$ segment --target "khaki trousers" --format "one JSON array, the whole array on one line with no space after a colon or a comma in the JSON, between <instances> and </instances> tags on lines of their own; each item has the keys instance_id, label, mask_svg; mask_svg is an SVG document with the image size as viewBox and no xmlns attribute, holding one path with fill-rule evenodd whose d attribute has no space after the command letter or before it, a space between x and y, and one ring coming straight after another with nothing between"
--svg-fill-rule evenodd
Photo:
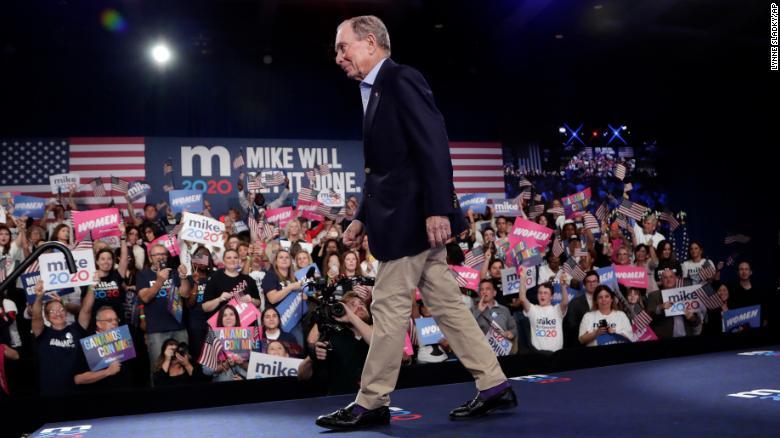
<instances>
[{"instance_id":1,"label":"khaki trousers","mask_svg":"<svg viewBox=\"0 0 780 438\"><path fill-rule=\"evenodd\" d=\"M462 301L459 288L448 268L444 246L424 251L416 255L380 263L372 297L371 311L373 318L373 335L361 378L361 388L355 401L364 408L373 409L383 406L389 406L390 400L389 396L396 384L401 363L406 332L412 308L411 292L418 286L425 303L457 357L475 379L478 390L484 390L500 384L507 380L500 367L495 354L488 344L474 317Z\"/></svg>"}]
</instances>

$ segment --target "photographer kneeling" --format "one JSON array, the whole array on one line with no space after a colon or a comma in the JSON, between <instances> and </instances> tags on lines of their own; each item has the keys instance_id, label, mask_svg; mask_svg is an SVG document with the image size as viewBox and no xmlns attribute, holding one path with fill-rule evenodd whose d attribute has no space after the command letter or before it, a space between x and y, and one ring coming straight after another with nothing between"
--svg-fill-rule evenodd
<instances>
[{"instance_id":1,"label":"photographer kneeling","mask_svg":"<svg viewBox=\"0 0 780 438\"><path fill-rule=\"evenodd\" d=\"M353 393L358 390L364 362L367 355L373 331L371 316L362 299L354 292L346 292L341 301L345 311L344 316L333 318L341 325L342 329L330 330L329 339L320 339L320 329L317 325L313 326L308 338L310 346L314 346L316 357L312 371L327 382L328 395L336 394Z\"/></svg>"}]
</instances>

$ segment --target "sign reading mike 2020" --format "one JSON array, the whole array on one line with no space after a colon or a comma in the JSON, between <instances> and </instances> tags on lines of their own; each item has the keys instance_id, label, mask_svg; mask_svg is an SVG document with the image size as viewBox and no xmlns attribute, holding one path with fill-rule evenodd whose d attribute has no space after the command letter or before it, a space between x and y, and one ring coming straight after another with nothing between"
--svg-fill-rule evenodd
<instances>
[{"instance_id":1,"label":"sign reading mike 2020","mask_svg":"<svg viewBox=\"0 0 780 438\"><path fill-rule=\"evenodd\" d=\"M93 284L93 277L95 270L95 266L94 255L91 249L85 249L72 252L77 270L75 273L71 273L65 260L65 256L59 252L44 254L39 257L40 274L43 281L44 290L56 290L60 289Z\"/></svg>"}]
</instances>

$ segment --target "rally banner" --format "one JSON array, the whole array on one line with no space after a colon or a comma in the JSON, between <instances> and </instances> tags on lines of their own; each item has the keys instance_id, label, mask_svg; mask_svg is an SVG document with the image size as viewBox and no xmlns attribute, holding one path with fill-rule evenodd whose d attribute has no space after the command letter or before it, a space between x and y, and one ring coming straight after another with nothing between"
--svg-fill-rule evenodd
<instances>
[{"instance_id":1,"label":"rally banner","mask_svg":"<svg viewBox=\"0 0 780 438\"><path fill-rule=\"evenodd\" d=\"M304 361L300 359L282 357L270 355L263 353L251 352L247 373L247 379L255 379L279 377L294 377L298 376L298 366Z\"/></svg>"},{"instance_id":2,"label":"rally banner","mask_svg":"<svg viewBox=\"0 0 780 438\"><path fill-rule=\"evenodd\" d=\"M66 173L64 174L54 174L49 176L50 186L52 194L69 193L74 187L77 191L80 186L80 177L78 173Z\"/></svg>"},{"instance_id":3,"label":"rally banner","mask_svg":"<svg viewBox=\"0 0 780 438\"><path fill-rule=\"evenodd\" d=\"M613 266L618 283L631 288L636 288L647 289L648 286L647 269L643 267L614 265Z\"/></svg>"},{"instance_id":4,"label":"rally banner","mask_svg":"<svg viewBox=\"0 0 780 438\"><path fill-rule=\"evenodd\" d=\"M114 329L87 337L80 340L81 346L88 364L91 371L97 371L108 367L111 363L116 361L123 362L136 357L134 345L127 324Z\"/></svg>"},{"instance_id":5,"label":"rally banner","mask_svg":"<svg viewBox=\"0 0 780 438\"><path fill-rule=\"evenodd\" d=\"M522 216L522 212L518 203L513 200L505 199L491 199L493 212L493 217L499 217L503 216L508 217L513 217Z\"/></svg>"},{"instance_id":6,"label":"rally banner","mask_svg":"<svg viewBox=\"0 0 780 438\"><path fill-rule=\"evenodd\" d=\"M595 269L599 276L599 284L608 286L614 293L619 293L619 287L616 275L616 272L613 266L608 266L606 267Z\"/></svg>"},{"instance_id":7,"label":"rally banner","mask_svg":"<svg viewBox=\"0 0 780 438\"><path fill-rule=\"evenodd\" d=\"M504 337L504 331L495 321L491 321L491 326L485 336L489 344L497 356L506 356L510 353L512 346L511 342Z\"/></svg>"},{"instance_id":8,"label":"rally banner","mask_svg":"<svg viewBox=\"0 0 780 438\"><path fill-rule=\"evenodd\" d=\"M215 336L215 342L222 343L222 350L227 354L232 354L248 360L251 352L260 350L260 337L257 332L257 327L232 327L230 328L217 328L213 329Z\"/></svg>"},{"instance_id":9,"label":"rally banner","mask_svg":"<svg viewBox=\"0 0 780 438\"><path fill-rule=\"evenodd\" d=\"M46 291L83 286L93 284L93 277L95 270L94 252L90 249L71 251L77 268L77 273L71 273L68 268L64 254L57 252L42 254L39 258L39 264L40 274Z\"/></svg>"},{"instance_id":10,"label":"rally banner","mask_svg":"<svg viewBox=\"0 0 780 438\"><path fill-rule=\"evenodd\" d=\"M468 267L463 266L449 265L449 267L460 279L459 284L462 284L464 288L476 291L480 290L479 289L479 271Z\"/></svg>"},{"instance_id":11,"label":"rally banner","mask_svg":"<svg viewBox=\"0 0 780 438\"><path fill-rule=\"evenodd\" d=\"M568 219L576 215L579 215L586 211L586 209L590 202L591 196L591 188L587 188L584 190L577 193L561 198L562 205L563 203L565 217Z\"/></svg>"},{"instance_id":12,"label":"rally banner","mask_svg":"<svg viewBox=\"0 0 780 438\"><path fill-rule=\"evenodd\" d=\"M192 212L200 213L204 210L203 203L203 192L196 190L172 190L168 192L169 198L169 204L173 213Z\"/></svg>"},{"instance_id":13,"label":"rally banner","mask_svg":"<svg viewBox=\"0 0 780 438\"><path fill-rule=\"evenodd\" d=\"M136 201L143 198L149 194L151 190L151 186L145 181L134 181L129 184L127 195L131 201Z\"/></svg>"},{"instance_id":14,"label":"rally banner","mask_svg":"<svg viewBox=\"0 0 780 438\"><path fill-rule=\"evenodd\" d=\"M249 302L248 303L240 302L234 298L227 302L230 305L234 307L238 313L239 323L241 327L248 327L252 325L258 320L260 313L253 303ZM220 328L217 323L218 321L219 312L217 312L209 318L207 322L212 329Z\"/></svg>"},{"instance_id":15,"label":"rally banner","mask_svg":"<svg viewBox=\"0 0 780 438\"><path fill-rule=\"evenodd\" d=\"M724 333L732 332L741 327L748 326L752 328L759 328L761 325L761 306L758 305L729 310L723 313L722 318L722 328Z\"/></svg>"},{"instance_id":16,"label":"rally banner","mask_svg":"<svg viewBox=\"0 0 780 438\"><path fill-rule=\"evenodd\" d=\"M309 269L314 268L314 278L322 277L318 265L315 263L313 263L300 269L295 272L295 276L296 280L301 281L305 280L308 273ZM312 286L307 286L302 289L308 296L312 296L315 291Z\"/></svg>"},{"instance_id":17,"label":"rally banner","mask_svg":"<svg viewBox=\"0 0 780 438\"><path fill-rule=\"evenodd\" d=\"M17 217L22 217L24 216L36 219L42 219L45 209L46 199L30 196L17 195L13 197L13 203L14 207L13 214Z\"/></svg>"},{"instance_id":18,"label":"rally banner","mask_svg":"<svg viewBox=\"0 0 780 438\"><path fill-rule=\"evenodd\" d=\"M438 325L432 317L424 317L415 319L415 326L418 333L419 345L427 345L438 344L443 337L443 335Z\"/></svg>"},{"instance_id":19,"label":"rally banner","mask_svg":"<svg viewBox=\"0 0 780 438\"><path fill-rule=\"evenodd\" d=\"M686 310L698 311L703 307L699 299L697 291L702 285L693 285L683 287L664 290L661 291L664 304L667 302L672 302L672 307L665 309L665 315L669 316L684 315Z\"/></svg>"},{"instance_id":20,"label":"rally banner","mask_svg":"<svg viewBox=\"0 0 780 438\"><path fill-rule=\"evenodd\" d=\"M214 246L224 248L224 237L225 227L224 223L212 218L188 212L184 212L182 219L182 228L179 234L179 238L192 242L199 243L210 246Z\"/></svg>"},{"instance_id":21,"label":"rally banner","mask_svg":"<svg viewBox=\"0 0 780 438\"><path fill-rule=\"evenodd\" d=\"M488 196L486 193L475 193L471 194L461 195L458 196L461 209L464 214L466 213L469 208L476 214L485 214L487 206Z\"/></svg>"},{"instance_id":22,"label":"rally banner","mask_svg":"<svg viewBox=\"0 0 780 438\"><path fill-rule=\"evenodd\" d=\"M291 332L293 329L301 320L306 313L308 309L306 302L303 298L303 294L298 290L296 290L287 295L276 307L277 310L280 316L282 330L286 332Z\"/></svg>"},{"instance_id":23,"label":"rally banner","mask_svg":"<svg viewBox=\"0 0 780 438\"><path fill-rule=\"evenodd\" d=\"M518 242L524 242L528 248L545 248L548 244L553 233L553 230L525 219L517 218L508 237L511 246L514 248Z\"/></svg>"},{"instance_id":24,"label":"rally banner","mask_svg":"<svg viewBox=\"0 0 780 438\"><path fill-rule=\"evenodd\" d=\"M292 207L283 207L275 209L266 210L266 220L270 223L274 223L278 224L281 229L285 228L288 222L290 222L294 217L294 212Z\"/></svg>"},{"instance_id":25,"label":"rally banner","mask_svg":"<svg viewBox=\"0 0 780 438\"><path fill-rule=\"evenodd\" d=\"M72 216L75 241L81 241L90 236L93 240L97 240L106 237L121 235L118 226L121 219L118 208L108 208L106 209L101 209L81 211L71 211Z\"/></svg>"}]
</instances>

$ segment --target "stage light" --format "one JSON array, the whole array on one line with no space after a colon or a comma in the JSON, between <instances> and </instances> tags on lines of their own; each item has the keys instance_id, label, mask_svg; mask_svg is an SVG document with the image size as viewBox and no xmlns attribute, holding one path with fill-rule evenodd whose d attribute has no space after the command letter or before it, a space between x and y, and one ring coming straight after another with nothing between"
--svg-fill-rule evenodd
<instances>
[{"instance_id":1,"label":"stage light","mask_svg":"<svg viewBox=\"0 0 780 438\"><path fill-rule=\"evenodd\" d=\"M558 128L559 133L564 134L566 133L566 128L564 127L559 127L559 130Z\"/></svg>"},{"instance_id":2,"label":"stage light","mask_svg":"<svg viewBox=\"0 0 780 438\"><path fill-rule=\"evenodd\" d=\"M599 135L597 131L593 131L592 134L593 137L597 137Z\"/></svg>"},{"instance_id":3,"label":"stage light","mask_svg":"<svg viewBox=\"0 0 780 438\"><path fill-rule=\"evenodd\" d=\"M162 66L167 64L171 61L172 56L171 52L167 45L163 43L158 43L153 46L150 52L151 56L155 63Z\"/></svg>"},{"instance_id":4,"label":"stage light","mask_svg":"<svg viewBox=\"0 0 780 438\"><path fill-rule=\"evenodd\" d=\"M627 126L626 125L622 125L622 130L625 130L623 131L627 130Z\"/></svg>"}]
</instances>

